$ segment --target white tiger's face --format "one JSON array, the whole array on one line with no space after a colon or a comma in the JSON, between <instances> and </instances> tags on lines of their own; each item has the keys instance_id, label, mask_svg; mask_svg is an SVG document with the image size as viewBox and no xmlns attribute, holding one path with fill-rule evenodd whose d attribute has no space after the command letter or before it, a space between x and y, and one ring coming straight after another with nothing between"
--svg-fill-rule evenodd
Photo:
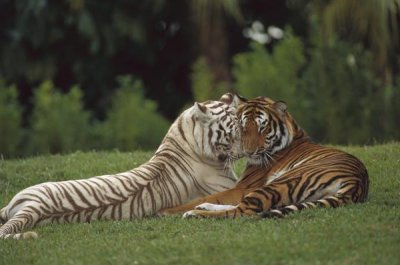
<instances>
[{"instance_id":1,"label":"white tiger's face","mask_svg":"<svg viewBox=\"0 0 400 265\"><path fill-rule=\"evenodd\" d=\"M223 162L237 159L241 157L240 138L240 133L238 125L238 120L236 114L236 102L233 100L230 104L220 101L209 101L202 103L196 103L193 107L195 112L194 115L199 123L201 123L202 130L194 130L196 142L203 147L204 155Z\"/></svg>"}]
</instances>

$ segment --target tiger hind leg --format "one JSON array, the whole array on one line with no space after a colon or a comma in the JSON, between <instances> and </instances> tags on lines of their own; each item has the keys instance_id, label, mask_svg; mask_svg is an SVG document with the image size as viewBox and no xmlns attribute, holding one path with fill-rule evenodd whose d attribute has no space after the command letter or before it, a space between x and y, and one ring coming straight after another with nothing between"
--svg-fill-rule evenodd
<instances>
[{"instance_id":1,"label":"tiger hind leg","mask_svg":"<svg viewBox=\"0 0 400 265\"><path fill-rule=\"evenodd\" d=\"M37 218L36 214L32 214L26 211L21 211L16 214L7 221L0 228L0 239L6 239L10 238L15 239L25 239L36 238L38 237L37 233L32 231L22 232L24 229L32 227L38 218Z\"/></svg>"},{"instance_id":2,"label":"tiger hind leg","mask_svg":"<svg viewBox=\"0 0 400 265\"><path fill-rule=\"evenodd\" d=\"M6 208L8 207L5 207L1 209L0 212L0 226L5 223L6 223L6 222L8 219L5 212L6 212Z\"/></svg>"},{"instance_id":3,"label":"tiger hind leg","mask_svg":"<svg viewBox=\"0 0 400 265\"><path fill-rule=\"evenodd\" d=\"M345 196L341 195L333 195L314 201L299 203L297 203L281 207L276 209L272 209L259 213L262 218L283 218L284 216L294 212L300 211L304 209L313 208L335 208L347 204L351 199Z\"/></svg>"}]
</instances>

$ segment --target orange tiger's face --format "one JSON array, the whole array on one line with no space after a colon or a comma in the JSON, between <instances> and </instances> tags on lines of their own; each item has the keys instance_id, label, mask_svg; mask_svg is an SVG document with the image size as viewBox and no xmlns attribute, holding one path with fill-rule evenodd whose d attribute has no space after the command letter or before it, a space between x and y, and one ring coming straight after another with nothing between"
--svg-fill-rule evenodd
<instances>
[{"instance_id":1,"label":"orange tiger's face","mask_svg":"<svg viewBox=\"0 0 400 265\"><path fill-rule=\"evenodd\" d=\"M292 139L293 133L292 126L290 126L291 117L286 111L286 104L282 102L276 102L268 98L263 97L259 97L248 101L246 103L240 106L237 111L241 133L241 146L243 154L248 158L251 164L263 164L268 163L274 153L286 147Z\"/></svg>"}]
</instances>

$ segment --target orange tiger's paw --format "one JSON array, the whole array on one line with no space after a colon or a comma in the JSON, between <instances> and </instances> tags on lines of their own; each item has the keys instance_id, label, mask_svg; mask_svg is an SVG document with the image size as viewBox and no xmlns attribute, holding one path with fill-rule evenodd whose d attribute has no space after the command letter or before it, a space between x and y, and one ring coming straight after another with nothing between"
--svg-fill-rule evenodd
<instances>
[{"instance_id":1,"label":"orange tiger's paw","mask_svg":"<svg viewBox=\"0 0 400 265\"><path fill-rule=\"evenodd\" d=\"M183 219L198 218L205 218L204 212L205 212L207 211L197 210L192 210L185 212L182 217Z\"/></svg>"}]
</instances>

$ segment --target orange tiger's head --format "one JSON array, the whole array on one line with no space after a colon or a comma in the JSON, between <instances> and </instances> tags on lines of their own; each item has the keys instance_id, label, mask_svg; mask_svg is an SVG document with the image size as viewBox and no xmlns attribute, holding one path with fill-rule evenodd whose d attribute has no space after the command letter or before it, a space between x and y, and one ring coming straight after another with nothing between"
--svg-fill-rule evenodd
<instances>
[{"instance_id":1,"label":"orange tiger's head","mask_svg":"<svg viewBox=\"0 0 400 265\"><path fill-rule=\"evenodd\" d=\"M263 97L259 97L248 101L244 104L240 105L237 110L237 114L241 131L241 146L243 153L249 160L250 164L258 164L267 163L271 158L273 154L285 148L292 142L293 138L299 129L292 117L287 111L287 107L285 103L281 101L275 101L269 98Z\"/></svg>"}]
</instances>

